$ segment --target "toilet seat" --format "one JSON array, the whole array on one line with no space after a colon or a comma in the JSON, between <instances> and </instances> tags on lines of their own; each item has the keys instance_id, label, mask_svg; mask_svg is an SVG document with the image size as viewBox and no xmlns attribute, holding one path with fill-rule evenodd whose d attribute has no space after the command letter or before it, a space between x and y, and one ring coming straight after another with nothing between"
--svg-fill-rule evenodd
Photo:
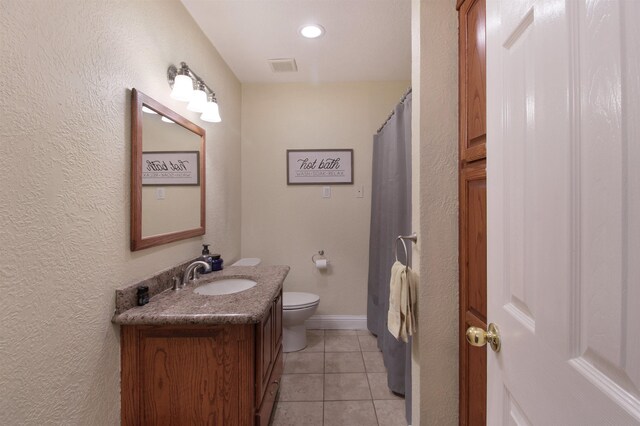
<instances>
[{"instance_id":1,"label":"toilet seat","mask_svg":"<svg viewBox=\"0 0 640 426\"><path fill-rule=\"evenodd\" d=\"M320 297L314 294L301 292L283 292L283 310L295 310L308 308L318 304Z\"/></svg>"}]
</instances>

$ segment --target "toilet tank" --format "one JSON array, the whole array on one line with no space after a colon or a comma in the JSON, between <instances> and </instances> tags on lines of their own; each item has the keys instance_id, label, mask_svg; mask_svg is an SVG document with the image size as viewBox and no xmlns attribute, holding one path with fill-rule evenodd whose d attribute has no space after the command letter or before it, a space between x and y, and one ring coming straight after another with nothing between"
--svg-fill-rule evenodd
<instances>
[{"instance_id":1,"label":"toilet tank","mask_svg":"<svg viewBox=\"0 0 640 426\"><path fill-rule=\"evenodd\" d=\"M260 264L262 259L258 258L241 258L233 264L230 266L256 266Z\"/></svg>"}]
</instances>

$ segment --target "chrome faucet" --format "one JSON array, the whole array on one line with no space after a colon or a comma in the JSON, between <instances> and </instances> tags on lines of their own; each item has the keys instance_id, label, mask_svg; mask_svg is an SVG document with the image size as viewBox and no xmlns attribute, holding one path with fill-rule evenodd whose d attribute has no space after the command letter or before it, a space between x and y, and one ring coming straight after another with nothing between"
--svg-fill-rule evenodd
<instances>
[{"instance_id":1,"label":"chrome faucet","mask_svg":"<svg viewBox=\"0 0 640 426\"><path fill-rule=\"evenodd\" d=\"M195 270L199 268L204 268L205 272L209 268L209 264L203 261L195 261L188 265L185 270L184 273L181 286L183 287L189 282L191 274L193 274L193 280L197 279L198 272Z\"/></svg>"}]
</instances>

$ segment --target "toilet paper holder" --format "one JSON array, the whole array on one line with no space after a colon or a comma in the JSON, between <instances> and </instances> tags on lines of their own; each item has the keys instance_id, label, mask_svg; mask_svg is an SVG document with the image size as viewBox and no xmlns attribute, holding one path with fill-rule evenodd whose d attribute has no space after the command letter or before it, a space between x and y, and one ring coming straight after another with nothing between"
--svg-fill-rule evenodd
<instances>
[{"instance_id":1,"label":"toilet paper holder","mask_svg":"<svg viewBox=\"0 0 640 426\"><path fill-rule=\"evenodd\" d=\"M314 254L311 259L313 264L315 265L317 259L315 259L316 256L320 256L321 259L326 259L324 256L324 250L319 250L318 253Z\"/></svg>"}]
</instances>

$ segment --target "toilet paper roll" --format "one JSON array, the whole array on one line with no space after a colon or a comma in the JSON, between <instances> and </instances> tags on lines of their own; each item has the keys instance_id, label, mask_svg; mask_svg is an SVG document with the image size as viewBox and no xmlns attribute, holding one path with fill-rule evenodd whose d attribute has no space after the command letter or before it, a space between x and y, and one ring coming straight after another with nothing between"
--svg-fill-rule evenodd
<instances>
[{"instance_id":1,"label":"toilet paper roll","mask_svg":"<svg viewBox=\"0 0 640 426\"><path fill-rule=\"evenodd\" d=\"M316 268L321 269L319 270L327 269L328 263L329 262L325 259L319 259L315 261Z\"/></svg>"}]
</instances>

